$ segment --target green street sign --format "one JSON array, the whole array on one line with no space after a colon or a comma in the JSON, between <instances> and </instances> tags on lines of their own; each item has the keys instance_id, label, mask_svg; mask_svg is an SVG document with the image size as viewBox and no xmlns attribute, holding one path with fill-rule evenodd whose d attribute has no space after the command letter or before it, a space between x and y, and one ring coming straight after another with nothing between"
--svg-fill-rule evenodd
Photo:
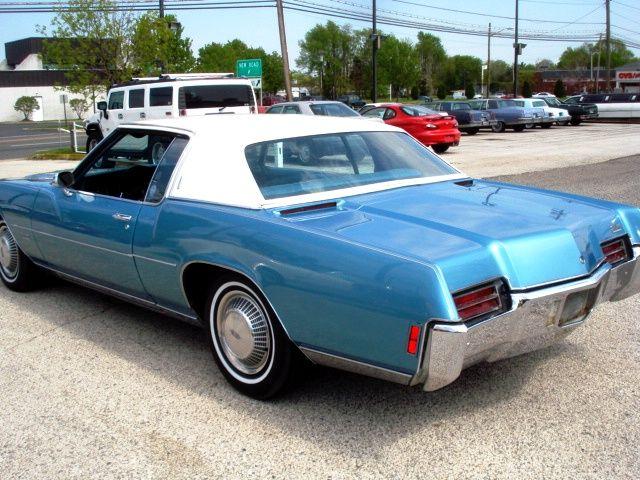
<instances>
[{"instance_id":1,"label":"green street sign","mask_svg":"<svg viewBox=\"0 0 640 480\"><path fill-rule=\"evenodd\" d=\"M253 78L258 78L262 76L262 59L243 59L241 60L237 60L236 65L236 74L238 77Z\"/></svg>"}]
</instances>

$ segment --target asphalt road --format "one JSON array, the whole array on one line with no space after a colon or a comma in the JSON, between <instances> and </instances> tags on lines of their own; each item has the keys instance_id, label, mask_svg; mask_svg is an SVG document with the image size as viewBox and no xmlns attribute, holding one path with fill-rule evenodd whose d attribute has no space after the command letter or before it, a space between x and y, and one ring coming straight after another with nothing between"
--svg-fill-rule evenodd
<instances>
[{"instance_id":1,"label":"asphalt road","mask_svg":"<svg viewBox=\"0 0 640 480\"><path fill-rule=\"evenodd\" d=\"M640 295L596 310L588 323L555 347L509 360L472 367L453 385L432 393L327 369L309 369L294 390L276 402L260 403L241 396L228 386L215 366L200 330L62 282L41 291L23 296L0 288L0 470L3 478L319 478L342 479L393 478L566 479L640 478ZM507 177L507 181L572 191L640 205L639 156L609 162Z\"/></svg>"},{"instance_id":2,"label":"asphalt road","mask_svg":"<svg viewBox=\"0 0 640 480\"><path fill-rule=\"evenodd\" d=\"M28 158L37 151L59 148L70 147L70 138L68 133L58 131L58 128L65 128L64 122L18 122L14 123L0 123L0 160ZM78 135L78 140L79 144L83 149L86 138L84 135Z\"/></svg>"}]
</instances>

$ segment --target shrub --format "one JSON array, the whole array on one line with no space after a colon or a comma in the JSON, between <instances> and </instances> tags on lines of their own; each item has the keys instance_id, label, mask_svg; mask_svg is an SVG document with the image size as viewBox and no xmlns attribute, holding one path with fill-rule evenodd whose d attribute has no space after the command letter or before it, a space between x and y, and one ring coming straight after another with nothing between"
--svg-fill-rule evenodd
<instances>
[{"instance_id":1,"label":"shrub","mask_svg":"<svg viewBox=\"0 0 640 480\"><path fill-rule=\"evenodd\" d=\"M419 87L417 86L413 86L410 93L411 97L413 100L417 100L420 94L419 91Z\"/></svg>"},{"instance_id":2,"label":"shrub","mask_svg":"<svg viewBox=\"0 0 640 480\"><path fill-rule=\"evenodd\" d=\"M474 84L470 84L466 86L465 91L465 95L467 99L473 99L473 98L475 95L475 89L473 85Z\"/></svg>"},{"instance_id":3,"label":"shrub","mask_svg":"<svg viewBox=\"0 0 640 480\"><path fill-rule=\"evenodd\" d=\"M74 98L69 101L70 106L76 114L78 119L82 119L83 115L88 111L88 105L85 99L81 98Z\"/></svg>"},{"instance_id":4,"label":"shrub","mask_svg":"<svg viewBox=\"0 0 640 480\"><path fill-rule=\"evenodd\" d=\"M532 89L531 85L528 80L525 80L523 84L522 91L522 96L526 98L530 98L532 95Z\"/></svg>"},{"instance_id":5,"label":"shrub","mask_svg":"<svg viewBox=\"0 0 640 480\"><path fill-rule=\"evenodd\" d=\"M557 97L561 98L565 96L566 95L565 86L562 80L558 79L555 83L554 88L554 95Z\"/></svg>"},{"instance_id":6,"label":"shrub","mask_svg":"<svg viewBox=\"0 0 640 480\"><path fill-rule=\"evenodd\" d=\"M444 100L446 98L447 94L447 90L444 84L440 84L437 88L437 96L440 100Z\"/></svg>"},{"instance_id":7,"label":"shrub","mask_svg":"<svg viewBox=\"0 0 640 480\"><path fill-rule=\"evenodd\" d=\"M32 113L40 108L38 103L36 97L32 96L22 96L15 101L14 108L15 110L21 112L24 116L24 120L29 120Z\"/></svg>"}]
</instances>

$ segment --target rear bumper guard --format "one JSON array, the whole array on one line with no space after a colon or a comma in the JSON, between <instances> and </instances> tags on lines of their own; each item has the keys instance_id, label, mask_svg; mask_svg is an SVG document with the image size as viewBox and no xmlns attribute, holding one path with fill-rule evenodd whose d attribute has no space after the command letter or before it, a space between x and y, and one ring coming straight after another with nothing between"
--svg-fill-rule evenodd
<instances>
[{"instance_id":1,"label":"rear bumper guard","mask_svg":"<svg viewBox=\"0 0 640 480\"><path fill-rule=\"evenodd\" d=\"M608 264L603 265L589 277L532 291L512 294L512 306L509 311L480 322L452 323L433 321L427 330L423 342L423 361L421 367L411 380L411 385L423 384L424 390L431 391L439 389L451 383L458 378L464 368L483 361L493 362L543 348L556 342L584 323L594 307L603 302L622 300L640 291L640 246L634 246L633 259L613 267ZM576 317L567 319L567 311L573 311ZM574 307L577 302L583 302L577 312Z\"/></svg>"}]
</instances>

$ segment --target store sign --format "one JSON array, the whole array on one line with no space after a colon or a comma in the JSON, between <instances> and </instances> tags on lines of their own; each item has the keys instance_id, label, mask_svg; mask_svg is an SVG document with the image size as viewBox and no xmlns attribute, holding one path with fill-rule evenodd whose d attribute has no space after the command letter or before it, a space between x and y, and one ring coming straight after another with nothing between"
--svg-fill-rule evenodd
<instances>
[{"instance_id":1,"label":"store sign","mask_svg":"<svg viewBox=\"0 0 640 480\"><path fill-rule=\"evenodd\" d=\"M640 81L640 71L631 71L627 72L623 71L620 71L615 74L618 81Z\"/></svg>"}]
</instances>

